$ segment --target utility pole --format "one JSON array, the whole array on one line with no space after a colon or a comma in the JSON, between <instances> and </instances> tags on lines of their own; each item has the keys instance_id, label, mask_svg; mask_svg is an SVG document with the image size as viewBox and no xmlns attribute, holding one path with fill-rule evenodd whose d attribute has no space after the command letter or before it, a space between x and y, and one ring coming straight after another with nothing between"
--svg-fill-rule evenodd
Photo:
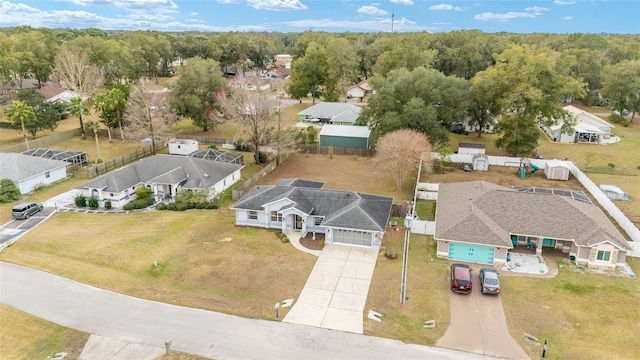
<instances>
[{"instance_id":1,"label":"utility pole","mask_svg":"<svg viewBox=\"0 0 640 360\"><path fill-rule=\"evenodd\" d=\"M392 9L391 24L391 31L393 34L394 30L394 20L395 18L394 9Z\"/></svg>"},{"instance_id":2,"label":"utility pole","mask_svg":"<svg viewBox=\"0 0 640 360\"><path fill-rule=\"evenodd\" d=\"M277 145L276 162L276 166L280 165L279 164L280 151L281 139L281 120L282 100L283 96L281 93L277 95L278 103L278 120L277 141Z\"/></svg>"}]
</instances>

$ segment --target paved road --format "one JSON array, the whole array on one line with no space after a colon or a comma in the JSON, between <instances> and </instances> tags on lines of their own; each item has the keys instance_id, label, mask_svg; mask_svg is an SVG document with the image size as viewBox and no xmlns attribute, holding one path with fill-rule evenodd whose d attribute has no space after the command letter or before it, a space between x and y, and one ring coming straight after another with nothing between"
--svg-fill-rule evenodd
<instances>
[{"instance_id":1,"label":"paved road","mask_svg":"<svg viewBox=\"0 0 640 360\"><path fill-rule=\"evenodd\" d=\"M0 302L4 304L49 321L102 336L155 347L162 347L166 339L171 338L174 344L171 349L218 359L325 359L330 358L355 359L490 359L482 355L416 345L407 345L398 341L338 331L272 321L249 319L196 309L143 300L103 290L40 271L0 261Z\"/></svg>"}]
</instances>

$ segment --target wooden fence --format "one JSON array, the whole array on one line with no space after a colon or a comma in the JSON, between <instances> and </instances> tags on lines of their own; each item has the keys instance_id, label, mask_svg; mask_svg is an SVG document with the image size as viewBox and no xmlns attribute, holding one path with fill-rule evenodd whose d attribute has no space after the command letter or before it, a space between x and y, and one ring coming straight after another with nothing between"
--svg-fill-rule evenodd
<instances>
[{"instance_id":1,"label":"wooden fence","mask_svg":"<svg viewBox=\"0 0 640 360\"><path fill-rule=\"evenodd\" d=\"M320 154L331 155L349 155L364 156L369 157L374 155L375 153L373 149L352 148L342 147L327 146L313 145L300 145L300 153Z\"/></svg>"},{"instance_id":2,"label":"wooden fence","mask_svg":"<svg viewBox=\"0 0 640 360\"><path fill-rule=\"evenodd\" d=\"M234 201L239 199L257 183L261 179L272 171L277 167L276 161L272 161L258 172L248 179L247 179L240 185L232 191L232 198ZM288 160L291 155L289 154L285 154L280 156L279 163L281 164Z\"/></svg>"},{"instance_id":3,"label":"wooden fence","mask_svg":"<svg viewBox=\"0 0 640 360\"><path fill-rule=\"evenodd\" d=\"M33 139L28 139L30 149L43 148L48 148L52 144L62 141L66 140L75 136L79 136L81 134L80 127L75 129L60 132L56 132L51 135L46 136L41 138ZM11 145L3 147L0 150L3 152L9 152L20 153L28 150L26 145L24 141L20 141L22 142Z\"/></svg>"},{"instance_id":4,"label":"wooden fence","mask_svg":"<svg viewBox=\"0 0 640 360\"><path fill-rule=\"evenodd\" d=\"M86 168L86 173L88 178L92 178L106 173L109 171L141 158L146 156L152 154L153 150L151 144L135 151L101 163L90 166ZM156 144L156 150L162 149L167 146L167 142L162 141Z\"/></svg>"}]
</instances>

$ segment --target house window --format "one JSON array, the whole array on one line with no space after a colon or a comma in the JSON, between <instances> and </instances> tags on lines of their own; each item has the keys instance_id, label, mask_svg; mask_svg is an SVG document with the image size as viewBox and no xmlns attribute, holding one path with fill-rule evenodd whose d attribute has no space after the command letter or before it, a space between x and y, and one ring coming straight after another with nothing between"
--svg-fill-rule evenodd
<instances>
[{"instance_id":1,"label":"house window","mask_svg":"<svg viewBox=\"0 0 640 360\"><path fill-rule=\"evenodd\" d=\"M610 261L611 253L610 251L600 250L599 250L597 254L597 260L602 261Z\"/></svg>"},{"instance_id":2,"label":"house window","mask_svg":"<svg viewBox=\"0 0 640 360\"><path fill-rule=\"evenodd\" d=\"M322 222L323 218L321 217L315 217L315 221L314 222L315 226L320 226L320 225Z\"/></svg>"},{"instance_id":3,"label":"house window","mask_svg":"<svg viewBox=\"0 0 640 360\"><path fill-rule=\"evenodd\" d=\"M227 187L226 186L226 179L223 179L223 186Z\"/></svg>"},{"instance_id":4,"label":"house window","mask_svg":"<svg viewBox=\"0 0 640 360\"><path fill-rule=\"evenodd\" d=\"M282 222L282 214L280 214L276 211L272 211L271 214L271 221L276 222Z\"/></svg>"},{"instance_id":5,"label":"house window","mask_svg":"<svg viewBox=\"0 0 640 360\"><path fill-rule=\"evenodd\" d=\"M248 214L248 219L253 220L257 220L258 216L257 211L249 211Z\"/></svg>"},{"instance_id":6,"label":"house window","mask_svg":"<svg viewBox=\"0 0 640 360\"><path fill-rule=\"evenodd\" d=\"M50 172L46 171L48 172L45 172L45 176L46 178L50 178Z\"/></svg>"},{"instance_id":7,"label":"house window","mask_svg":"<svg viewBox=\"0 0 640 360\"><path fill-rule=\"evenodd\" d=\"M235 180L235 173L232 173L232 180Z\"/></svg>"}]
</instances>

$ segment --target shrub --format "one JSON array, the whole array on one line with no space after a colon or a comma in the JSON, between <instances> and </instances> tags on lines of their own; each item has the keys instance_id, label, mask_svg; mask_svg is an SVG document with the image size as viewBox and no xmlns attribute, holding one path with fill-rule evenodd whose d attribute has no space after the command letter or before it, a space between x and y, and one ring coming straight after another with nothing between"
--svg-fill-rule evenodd
<instances>
[{"instance_id":1,"label":"shrub","mask_svg":"<svg viewBox=\"0 0 640 360\"><path fill-rule=\"evenodd\" d=\"M176 209L174 210L179 211L183 211L187 210L187 205L184 203L180 203L176 205Z\"/></svg>"},{"instance_id":2,"label":"shrub","mask_svg":"<svg viewBox=\"0 0 640 360\"><path fill-rule=\"evenodd\" d=\"M234 146L235 150L240 151L250 151L251 149L249 145L244 142L246 141L239 139L234 142Z\"/></svg>"},{"instance_id":3,"label":"shrub","mask_svg":"<svg viewBox=\"0 0 640 360\"><path fill-rule=\"evenodd\" d=\"M612 114L608 116L608 120L614 123L624 125L622 126L627 127L630 125L630 121L626 117L615 114Z\"/></svg>"},{"instance_id":4,"label":"shrub","mask_svg":"<svg viewBox=\"0 0 640 360\"><path fill-rule=\"evenodd\" d=\"M134 202L130 202L128 203L123 206L123 210L130 211L135 209Z\"/></svg>"},{"instance_id":5,"label":"shrub","mask_svg":"<svg viewBox=\"0 0 640 360\"><path fill-rule=\"evenodd\" d=\"M21 193L18 187L14 183L11 179L5 178L0 180L0 203L7 203L12 202L17 200L21 198Z\"/></svg>"},{"instance_id":6,"label":"shrub","mask_svg":"<svg viewBox=\"0 0 640 360\"><path fill-rule=\"evenodd\" d=\"M43 183L41 182L37 184L36 184L34 188L34 191L41 191L45 189L46 189L47 186Z\"/></svg>"},{"instance_id":7,"label":"shrub","mask_svg":"<svg viewBox=\"0 0 640 360\"><path fill-rule=\"evenodd\" d=\"M206 209L218 209L219 205L218 206L217 202L212 201L207 204Z\"/></svg>"},{"instance_id":8,"label":"shrub","mask_svg":"<svg viewBox=\"0 0 640 360\"><path fill-rule=\"evenodd\" d=\"M139 199L145 199L150 198L152 193L150 189L146 187L138 187L140 188L136 189L136 198Z\"/></svg>"},{"instance_id":9,"label":"shrub","mask_svg":"<svg viewBox=\"0 0 640 360\"><path fill-rule=\"evenodd\" d=\"M91 209L95 209L98 208L99 204L98 199L94 196L92 196L88 198L87 203L88 201L88 205Z\"/></svg>"},{"instance_id":10,"label":"shrub","mask_svg":"<svg viewBox=\"0 0 640 360\"><path fill-rule=\"evenodd\" d=\"M157 204L156 207L157 210L165 210L167 209L167 205L165 203L161 202Z\"/></svg>"},{"instance_id":11,"label":"shrub","mask_svg":"<svg viewBox=\"0 0 640 360\"><path fill-rule=\"evenodd\" d=\"M167 210L175 211L177 207L176 203L174 202L167 204Z\"/></svg>"},{"instance_id":12,"label":"shrub","mask_svg":"<svg viewBox=\"0 0 640 360\"><path fill-rule=\"evenodd\" d=\"M87 205L87 198L85 195L79 194L74 198L74 202L76 206L81 207L86 207Z\"/></svg>"},{"instance_id":13,"label":"shrub","mask_svg":"<svg viewBox=\"0 0 640 360\"><path fill-rule=\"evenodd\" d=\"M154 204L155 202L153 198L149 197L149 198L144 199L146 204L146 206L150 206Z\"/></svg>"},{"instance_id":14,"label":"shrub","mask_svg":"<svg viewBox=\"0 0 640 360\"><path fill-rule=\"evenodd\" d=\"M615 166L615 163L610 162L609 164L608 162L608 167L612 169L615 168L616 164Z\"/></svg>"},{"instance_id":15,"label":"shrub","mask_svg":"<svg viewBox=\"0 0 640 360\"><path fill-rule=\"evenodd\" d=\"M259 163L266 163L268 158L267 154L263 152L259 152L258 157Z\"/></svg>"},{"instance_id":16,"label":"shrub","mask_svg":"<svg viewBox=\"0 0 640 360\"><path fill-rule=\"evenodd\" d=\"M197 204L196 202L195 208L198 209L205 209L207 204L203 202L198 202Z\"/></svg>"},{"instance_id":17,"label":"shrub","mask_svg":"<svg viewBox=\"0 0 640 360\"><path fill-rule=\"evenodd\" d=\"M208 147L211 149L217 150L218 149L217 145L213 144Z\"/></svg>"},{"instance_id":18,"label":"shrub","mask_svg":"<svg viewBox=\"0 0 640 360\"><path fill-rule=\"evenodd\" d=\"M112 209L112 204L110 200L106 200L104 205L105 209L109 210Z\"/></svg>"}]
</instances>

